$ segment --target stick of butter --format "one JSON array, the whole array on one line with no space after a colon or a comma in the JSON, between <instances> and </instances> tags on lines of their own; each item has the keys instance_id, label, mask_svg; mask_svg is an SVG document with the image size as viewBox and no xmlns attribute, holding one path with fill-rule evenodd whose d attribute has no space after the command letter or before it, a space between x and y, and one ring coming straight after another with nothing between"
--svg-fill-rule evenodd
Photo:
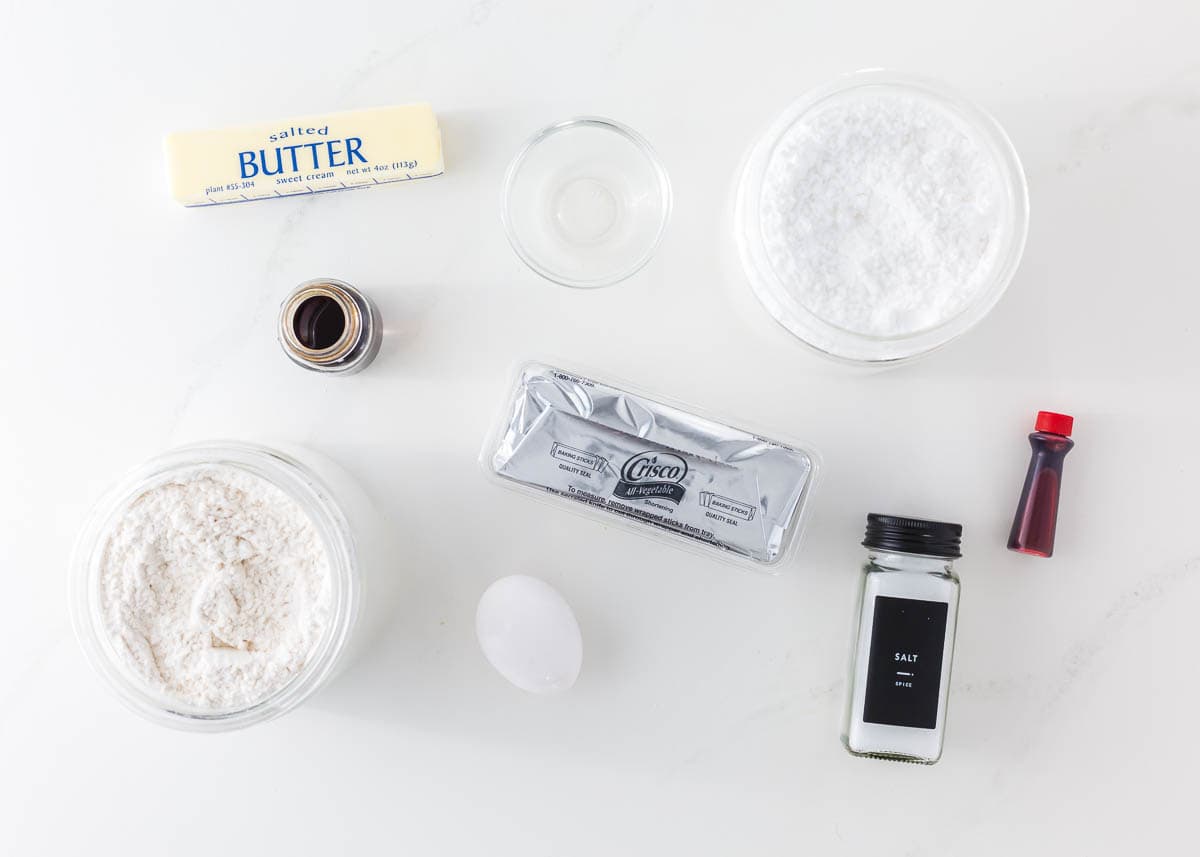
<instances>
[{"instance_id":1,"label":"stick of butter","mask_svg":"<svg viewBox=\"0 0 1200 857\"><path fill-rule=\"evenodd\" d=\"M363 187L440 175L444 170L440 131L431 106L425 103L288 119L273 123L226 129L168 134L165 144L172 197L186 206L204 206Z\"/></svg>"}]
</instances>

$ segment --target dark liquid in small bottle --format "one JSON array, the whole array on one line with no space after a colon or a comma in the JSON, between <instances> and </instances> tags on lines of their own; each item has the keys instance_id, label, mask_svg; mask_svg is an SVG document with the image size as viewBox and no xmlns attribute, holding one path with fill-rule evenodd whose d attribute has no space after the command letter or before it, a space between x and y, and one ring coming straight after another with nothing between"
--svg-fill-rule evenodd
<instances>
[{"instance_id":1,"label":"dark liquid in small bottle","mask_svg":"<svg viewBox=\"0 0 1200 857\"><path fill-rule=\"evenodd\" d=\"M1051 557L1053 551L1064 458L1074 445L1074 441L1063 435L1048 432L1036 431L1028 436L1033 452L1020 500L1013 523L1008 544L1009 549L1041 557Z\"/></svg>"},{"instance_id":2,"label":"dark liquid in small bottle","mask_svg":"<svg viewBox=\"0 0 1200 857\"><path fill-rule=\"evenodd\" d=\"M331 297L320 295L306 299L299 307L294 317L294 330L297 338L306 349L323 350L331 347L338 342L345 330L346 320L341 305Z\"/></svg>"}]
</instances>

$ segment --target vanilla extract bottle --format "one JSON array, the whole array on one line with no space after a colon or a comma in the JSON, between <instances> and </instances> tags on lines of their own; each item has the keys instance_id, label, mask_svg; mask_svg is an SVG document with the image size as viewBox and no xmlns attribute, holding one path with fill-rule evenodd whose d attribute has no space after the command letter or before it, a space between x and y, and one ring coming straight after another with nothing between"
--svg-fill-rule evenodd
<instances>
[{"instance_id":1,"label":"vanilla extract bottle","mask_svg":"<svg viewBox=\"0 0 1200 857\"><path fill-rule=\"evenodd\" d=\"M961 525L870 513L863 545L869 550L863 572L843 742L851 754L930 764L937 762L942 753L960 585L952 565L960 557Z\"/></svg>"}]
</instances>

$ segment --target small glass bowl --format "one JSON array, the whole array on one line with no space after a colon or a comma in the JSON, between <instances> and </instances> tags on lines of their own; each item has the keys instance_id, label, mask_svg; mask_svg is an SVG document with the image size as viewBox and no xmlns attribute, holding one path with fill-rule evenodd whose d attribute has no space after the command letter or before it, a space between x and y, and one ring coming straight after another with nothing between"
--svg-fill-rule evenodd
<instances>
[{"instance_id":1,"label":"small glass bowl","mask_svg":"<svg viewBox=\"0 0 1200 857\"><path fill-rule=\"evenodd\" d=\"M502 192L502 218L509 242L519 257L536 273L558 284L580 288L604 287L626 279L646 265L661 242L670 214L672 199L668 175L648 142L633 130L612 120L595 117L579 117L552 125L534 135L516 155L508 168Z\"/></svg>"},{"instance_id":2,"label":"small glass bowl","mask_svg":"<svg viewBox=\"0 0 1200 857\"><path fill-rule=\"evenodd\" d=\"M230 731L276 718L304 702L328 680L348 640L358 611L360 584L353 533L344 514L324 482L299 460L264 446L228 441L182 446L151 459L111 488L94 508L77 541L71 564L69 595L72 624L90 665L127 707L157 723L181 729L208 732ZM330 567L332 601L329 624L299 673L278 690L246 707L217 710L186 705L156 692L130 671L116 651L104 627L99 608L99 566L108 535L116 519L135 498L179 472L208 464L238 468L268 481L294 499L308 515L325 546Z\"/></svg>"},{"instance_id":3,"label":"small glass bowl","mask_svg":"<svg viewBox=\"0 0 1200 857\"><path fill-rule=\"evenodd\" d=\"M937 82L875 69L849 74L808 92L786 108L750 150L738 188L734 210L735 234L742 262L756 296L776 321L809 346L826 355L853 363L876 364L901 362L923 355L952 341L978 324L998 302L1014 275L1022 255L1028 230L1029 207L1027 183L1017 152L999 123L980 107ZM893 93L926 98L956 117L992 157L1004 183L1007 213L1002 223L1001 245L989 280L959 313L932 327L895 336L874 336L837 327L806 309L773 266L765 249L760 211L764 180L773 155L785 133L809 112L833 99L853 97L869 87L870 93Z\"/></svg>"}]
</instances>

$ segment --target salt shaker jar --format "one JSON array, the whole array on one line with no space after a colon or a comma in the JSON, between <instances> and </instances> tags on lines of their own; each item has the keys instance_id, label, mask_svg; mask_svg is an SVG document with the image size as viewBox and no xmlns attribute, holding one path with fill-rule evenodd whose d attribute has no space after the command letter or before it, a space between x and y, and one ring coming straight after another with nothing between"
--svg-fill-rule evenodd
<instances>
[{"instance_id":1,"label":"salt shaker jar","mask_svg":"<svg viewBox=\"0 0 1200 857\"><path fill-rule=\"evenodd\" d=\"M843 742L851 754L930 764L937 762L942 753L960 585L952 564L960 555L962 525L870 513L863 543L869 554L862 571L861 590Z\"/></svg>"}]
</instances>

